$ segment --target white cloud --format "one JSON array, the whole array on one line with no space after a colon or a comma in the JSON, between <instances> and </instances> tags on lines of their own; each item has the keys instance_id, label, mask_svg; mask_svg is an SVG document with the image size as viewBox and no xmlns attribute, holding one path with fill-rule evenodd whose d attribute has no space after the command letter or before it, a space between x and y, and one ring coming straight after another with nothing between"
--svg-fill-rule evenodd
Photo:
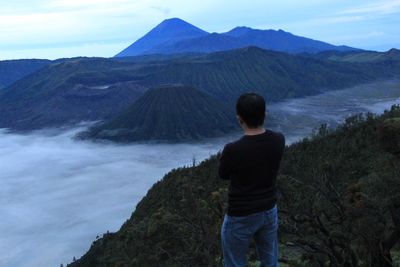
<instances>
[{"instance_id":1,"label":"white cloud","mask_svg":"<svg viewBox=\"0 0 400 267\"><path fill-rule=\"evenodd\" d=\"M62 8L91 8L95 7L96 8L100 6L108 6L106 7L113 6L124 4L135 3L134 1L124 0L83 0L85 1L79 0L53 0L48 3L49 7Z\"/></svg>"},{"instance_id":2,"label":"white cloud","mask_svg":"<svg viewBox=\"0 0 400 267\"><path fill-rule=\"evenodd\" d=\"M87 142L76 142L70 139L77 130L65 132L45 134L41 132L21 135L6 134L4 129L0 129L0 212L0 265L16 267L31 266L59 266L72 261L73 256L79 257L89 249L91 242L95 240L96 235L100 236L107 231L116 231L131 214L138 202L152 185L171 169L191 164L193 155L199 162L222 148L227 139L223 138L200 144L137 144L127 145L95 144Z\"/></svg>"},{"instance_id":3,"label":"white cloud","mask_svg":"<svg viewBox=\"0 0 400 267\"><path fill-rule=\"evenodd\" d=\"M44 0L28 2L24 0L4 4L0 12L0 50L14 50L15 57L19 58L18 53L32 48L34 53L39 52L35 47L40 47L44 50L61 47L73 46L72 50L80 45L85 46L89 44L106 42L115 44L120 43L132 42L143 35L158 23L171 14L185 18L194 12L200 12L214 3L210 0L206 0L201 3L184 4L178 0L170 0L167 7L164 0L84 0ZM70 53L62 54L64 48L58 55L48 53L46 58L70 56ZM96 55L111 56L110 52L98 50ZM87 55L84 48L81 53L75 54L75 56ZM97 44L92 49L102 49ZM119 51L126 47L122 46L117 50ZM24 1L26 5L20 5Z\"/></svg>"},{"instance_id":4,"label":"white cloud","mask_svg":"<svg viewBox=\"0 0 400 267\"><path fill-rule=\"evenodd\" d=\"M169 8L160 6L152 6L149 8L151 8L160 12L165 15L166 15L170 14L171 10Z\"/></svg>"},{"instance_id":5,"label":"white cloud","mask_svg":"<svg viewBox=\"0 0 400 267\"><path fill-rule=\"evenodd\" d=\"M363 20L366 18L363 16L334 16L330 17L326 17L318 18L311 20L312 23L317 23L332 24L345 23L359 21Z\"/></svg>"},{"instance_id":6,"label":"white cloud","mask_svg":"<svg viewBox=\"0 0 400 267\"><path fill-rule=\"evenodd\" d=\"M368 14L385 15L399 13L400 11L400 0L387 0L383 1L378 1L374 3L369 3L358 7L346 9L339 12L337 13L340 14Z\"/></svg>"}]
</instances>

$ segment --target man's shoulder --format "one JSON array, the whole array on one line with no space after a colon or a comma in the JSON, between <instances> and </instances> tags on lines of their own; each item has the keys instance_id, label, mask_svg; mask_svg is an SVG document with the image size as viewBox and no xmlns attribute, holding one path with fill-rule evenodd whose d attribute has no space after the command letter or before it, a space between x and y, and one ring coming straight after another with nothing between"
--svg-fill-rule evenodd
<instances>
[{"instance_id":1,"label":"man's shoulder","mask_svg":"<svg viewBox=\"0 0 400 267\"><path fill-rule=\"evenodd\" d=\"M283 145L285 144L285 137L282 132L277 132L270 130L266 129L266 131L269 135L270 136L276 140L284 144Z\"/></svg>"},{"instance_id":2,"label":"man's shoulder","mask_svg":"<svg viewBox=\"0 0 400 267\"><path fill-rule=\"evenodd\" d=\"M242 139L239 139L226 143L223 150L225 154L229 154L234 153L239 149L240 150L241 145L242 147Z\"/></svg>"},{"instance_id":3,"label":"man's shoulder","mask_svg":"<svg viewBox=\"0 0 400 267\"><path fill-rule=\"evenodd\" d=\"M234 147L238 145L240 140L239 138L238 140L232 141L225 144L224 149L226 151L230 151L230 150L234 149Z\"/></svg>"},{"instance_id":4,"label":"man's shoulder","mask_svg":"<svg viewBox=\"0 0 400 267\"><path fill-rule=\"evenodd\" d=\"M281 132L277 132L270 130L266 129L264 133L262 135L263 137L260 136L257 140L264 139L269 142L278 143L282 145L283 146L285 146L285 137ZM244 136L243 137L234 141L230 142L225 145L224 150L231 152L237 149L240 149L243 145L246 146L246 143L250 141Z\"/></svg>"}]
</instances>

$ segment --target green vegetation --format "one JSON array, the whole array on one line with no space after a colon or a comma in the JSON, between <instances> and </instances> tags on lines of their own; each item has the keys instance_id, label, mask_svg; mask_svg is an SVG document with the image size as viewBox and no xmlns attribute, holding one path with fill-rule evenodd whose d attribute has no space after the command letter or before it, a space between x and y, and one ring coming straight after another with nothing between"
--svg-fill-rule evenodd
<instances>
[{"instance_id":1,"label":"green vegetation","mask_svg":"<svg viewBox=\"0 0 400 267\"><path fill-rule=\"evenodd\" d=\"M280 233L281 250L280 260L283 266L327 266L331 267L350 266L399 266L400 214L400 139L399 130L400 125L400 106L393 106L391 110L378 117L370 114L351 117L335 131L330 130L324 125L311 137L287 147L282 165L281 173L278 178L279 184ZM137 206L130 219L126 221L118 232L105 234L93 243L90 250L81 258L68 266L221 266L220 229L227 196L227 184L217 177L218 155L214 155L197 166L178 168L171 171L152 187ZM257 266L253 246L250 253L251 266Z\"/></svg>"}]
</instances>

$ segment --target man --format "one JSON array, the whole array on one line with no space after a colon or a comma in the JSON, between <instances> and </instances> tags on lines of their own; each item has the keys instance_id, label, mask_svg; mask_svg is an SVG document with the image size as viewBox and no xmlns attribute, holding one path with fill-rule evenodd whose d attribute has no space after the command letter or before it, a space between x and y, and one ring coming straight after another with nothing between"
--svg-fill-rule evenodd
<instances>
[{"instance_id":1,"label":"man","mask_svg":"<svg viewBox=\"0 0 400 267\"><path fill-rule=\"evenodd\" d=\"M285 144L285 139L283 135L264 128L265 112L265 102L263 97L254 93L247 93L240 96L236 105L237 118L245 134L237 141L226 144L220 157L219 174L220 178L230 180L228 199L228 208L221 229L221 234L224 262L226 267L243 267L247 265L247 252L252 238L254 238L257 252L262 267L278 267L278 219L276 201L276 179Z\"/></svg>"}]
</instances>

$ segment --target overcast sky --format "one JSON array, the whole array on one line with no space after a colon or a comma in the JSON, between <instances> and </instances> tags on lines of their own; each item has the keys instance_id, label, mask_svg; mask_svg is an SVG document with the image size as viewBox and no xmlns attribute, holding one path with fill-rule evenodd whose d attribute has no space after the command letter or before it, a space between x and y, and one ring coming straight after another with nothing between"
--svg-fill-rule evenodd
<instances>
[{"instance_id":1,"label":"overcast sky","mask_svg":"<svg viewBox=\"0 0 400 267\"><path fill-rule=\"evenodd\" d=\"M263 29L281 29L303 36L328 42L336 45L343 44L361 48L383 51L393 47L400 48L400 0L326 0L322 1L312 0L291 0L281 1L259 0L200 0L75 0L0 0L0 60L22 58L54 58L81 56L94 56L111 57L139 38L163 20L168 18L179 17L209 32L224 32L236 26L247 26Z\"/></svg>"}]
</instances>

